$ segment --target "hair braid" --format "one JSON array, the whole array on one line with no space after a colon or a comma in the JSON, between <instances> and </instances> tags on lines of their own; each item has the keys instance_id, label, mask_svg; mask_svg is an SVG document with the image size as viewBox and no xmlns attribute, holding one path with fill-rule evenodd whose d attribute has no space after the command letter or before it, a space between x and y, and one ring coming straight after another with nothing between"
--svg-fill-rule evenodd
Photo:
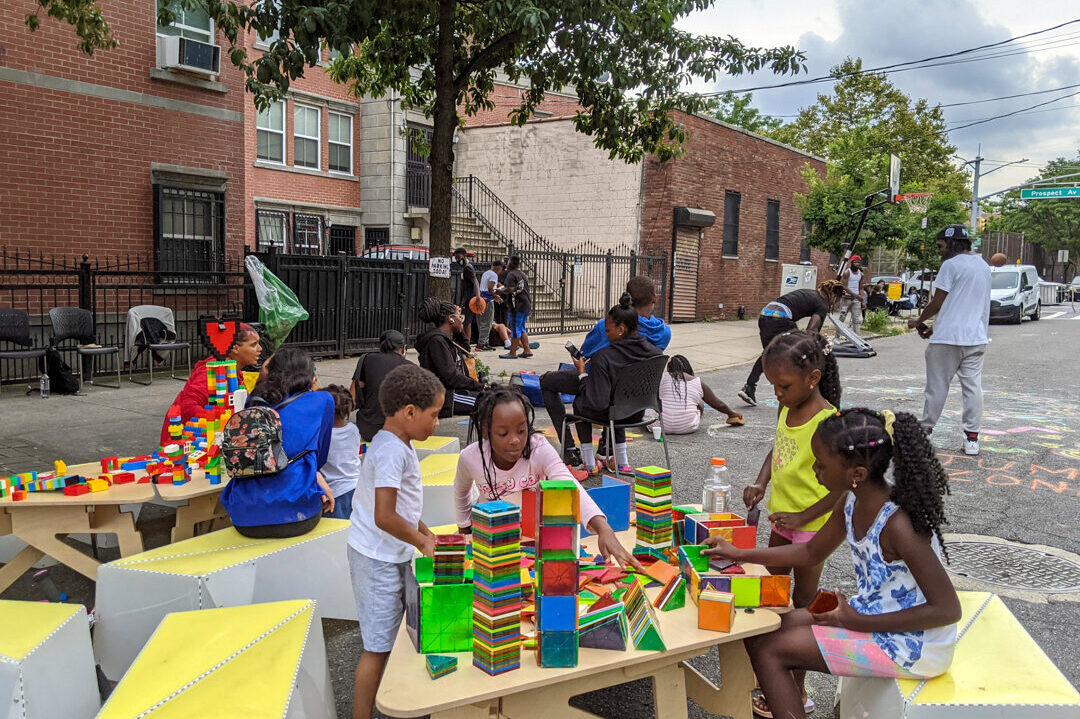
<instances>
[{"instance_id":1,"label":"hair braid","mask_svg":"<svg viewBox=\"0 0 1080 719\"><path fill-rule=\"evenodd\" d=\"M815 369L821 371L821 380L818 388L824 398L835 407L839 408L842 393L838 365L828 340L818 333L802 330L795 330L776 337L765 350L762 363L777 361L789 362L793 366L807 374Z\"/></svg>"},{"instance_id":2,"label":"hair braid","mask_svg":"<svg viewBox=\"0 0 1080 719\"><path fill-rule=\"evenodd\" d=\"M485 433L490 431L494 411L498 405L516 402L520 404L526 417L527 431L526 441L522 451L522 457L528 460L531 456L531 440L535 431L533 426L534 410L527 398L516 387L495 384L489 386L477 397L471 417L477 429L477 441L484 477L493 499L499 498L495 481L493 465L494 459L485 459L484 446Z\"/></svg>"}]
</instances>

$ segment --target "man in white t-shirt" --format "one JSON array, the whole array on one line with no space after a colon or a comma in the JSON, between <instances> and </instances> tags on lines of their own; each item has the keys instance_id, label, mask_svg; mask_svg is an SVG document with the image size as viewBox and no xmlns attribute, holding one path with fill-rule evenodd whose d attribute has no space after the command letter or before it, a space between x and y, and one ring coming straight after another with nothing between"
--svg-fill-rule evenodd
<instances>
[{"instance_id":1,"label":"man in white t-shirt","mask_svg":"<svg viewBox=\"0 0 1080 719\"><path fill-rule=\"evenodd\" d=\"M963 453L973 456L979 454L978 436L983 412L983 400L981 380L984 355L988 342L991 278L989 266L981 256L970 254L970 239L964 225L950 225L937 234L939 252L944 260L935 281L934 296L918 318L909 320L909 327L918 329L921 336L930 342L925 354L927 379L922 424L930 433L942 413L953 376L959 377L962 391L962 428L965 434ZM925 321L936 315L937 320L932 328L925 325Z\"/></svg>"},{"instance_id":2,"label":"man in white t-shirt","mask_svg":"<svg viewBox=\"0 0 1080 719\"><path fill-rule=\"evenodd\" d=\"M499 285L499 275L504 266L501 260L497 260L492 263L491 268L483 273L479 282L480 294L486 303L484 312L477 316L478 335L477 340L477 351L489 351L493 349L489 340L496 302L503 302L496 292Z\"/></svg>"}]
</instances>

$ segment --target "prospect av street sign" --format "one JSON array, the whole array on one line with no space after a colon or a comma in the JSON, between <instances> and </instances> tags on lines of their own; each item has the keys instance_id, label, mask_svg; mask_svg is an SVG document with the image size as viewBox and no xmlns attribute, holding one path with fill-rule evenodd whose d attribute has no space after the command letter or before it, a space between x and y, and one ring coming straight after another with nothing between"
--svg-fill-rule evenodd
<instances>
[{"instance_id":1,"label":"prospect av street sign","mask_svg":"<svg viewBox=\"0 0 1080 719\"><path fill-rule=\"evenodd\" d=\"M1073 187L1069 188L1029 189L1021 189L1021 199L1027 200L1034 199L1080 198L1080 187Z\"/></svg>"}]
</instances>

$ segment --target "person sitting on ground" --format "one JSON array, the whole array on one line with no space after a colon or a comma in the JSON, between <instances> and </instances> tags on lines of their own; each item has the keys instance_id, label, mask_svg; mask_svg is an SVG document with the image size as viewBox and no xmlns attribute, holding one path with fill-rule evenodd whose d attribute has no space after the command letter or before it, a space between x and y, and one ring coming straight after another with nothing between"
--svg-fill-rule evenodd
<instances>
[{"instance_id":1,"label":"person sitting on ground","mask_svg":"<svg viewBox=\"0 0 1080 719\"><path fill-rule=\"evenodd\" d=\"M354 493L361 468L360 452L361 446L361 437L356 424L349 422L349 416L354 406L351 392L341 385L331 384L323 389L335 399L335 415L327 461L320 467L320 472L330 489L334 500L334 509L323 516L341 519L349 519L351 512Z\"/></svg>"},{"instance_id":2,"label":"person sitting on ground","mask_svg":"<svg viewBox=\"0 0 1080 719\"><path fill-rule=\"evenodd\" d=\"M557 432L561 431L566 412L561 400L561 393L576 395L573 405L574 413L600 424L607 424L616 377L625 366L661 355L661 350L637 333L639 315L633 308L630 293L624 293L619 302L608 311L605 324L609 346L600 350L592 357L587 372L583 355L573 359L575 370L548 372L541 377L540 386L549 416ZM592 422L583 420L577 426L581 449L577 449L569 427L560 439L563 450L563 460L572 468L582 468L590 474L597 474L604 469L597 462L592 441ZM619 471L632 472L627 455L625 430L615 429L614 462ZM640 419L640 415L621 419L622 422Z\"/></svg>"},{"instance_id":3,"label":"person sitting on ground","mask_svg":"<svg viewBox=\"0 0 1080 719\"><path fill-rule=\"evenodd\" d=\"M351 390L357 410L356 415L356 424L364 441L370 442L383 424L385 419L378 401L378 393L382 382L391 370L401 365L410 363L404 356L406 348L405 336L397 330L385 330L379 338L379 352L363 354L358 361L353 374Z\"/></svg>"},{"instance_id":4,"label":"person sitting on ground","mask_svg":"<svg viewBox=\"0 0 1080 719\"><path fill-rule=\"evenodd\" d=\"M541 481L549 479L571 480L578 487L581 523L598 537L598 552L606 558L613 558L622 568L631 567L641 572L641 565L619 541L603 513L562 462L556 449L533 428L534 409L522 393L511 387L492 386L479 396L474 416L478 428L477 441L469 445L461 452L454 484L457 521L460 533L471 533L471 510L478 499L484 502L503 500L521 506L523 489L537 490Z\"/></svg>"},{"instance_id":5,"label":"person sitting on ground","mask_svg":"<svg viewBox=\"0 0 1080 719\"><path fill-rule=\"evenodd\" d=\"M475 398L484 387L483 383L469 375L464 360L470 356L465 347L464 337L461 333L464 319L458 306L428 296L420 306L418 315L421 320L434 326L419 336L416 344L420 366L434 373L442 383L447 394L441 415L447 417L456 414L470 414L475 404Z\"/></svg>"},{"instance_id":6,"label":"person sitting on ground","mask_svg":"<svg viewBox=\"0 0 1080 719\"><path fill-rule=\"evenodd\" d=\"M180 409L180 414L183 424L206 415L205 407L209 402L209 392L207 380L207 362L214 361L214 357L208 357L196 363L187 381L174 400L172 404ZM258 362L261 352L258 332L248 324L238 323L236 331L236 340L226 357L236 362L238 373ZM160 433L160 445L164 446L174 441L169 434L170 418L166 415Z\"/></svg>"},{"instance_id":7,"label":"person sitting on ground","mask_svg":"<svg viewBox=\"0 0 1080 719\"><path fill-rule=\"evenodd\" d=\"M292 348L284 348L275 353L264 366L264 372L248 400L248 408L258 404L275 408L280 418L282 447L290 462L282 471L272 475L231 480L223 489L220 500L237 531L244 536L256 538L277 538L298 536L313 530L324 511L332 512L334 508L333 492L316 470L327 462L335 416L334 399L328 392L312 391L315 384L314 363L305 352Z\"/></svg>"},{"instance_id":8,"label":"person sitting on ground","mask_svg":"<svg viewBox=\"0 0 1080 719\"><path fill-rule=\"evenodd\" d=\"M631 296L632 305L638 315L638 333L663 352L670 343L672 334L670 326L661 318L653 316L653 311L658 299L656 285L652 278L640 275L631 278L627 283L625 291ZM609 344L605 329L605 320L601 319L588 334L579 350L587 359Z\"/></svg>"},{"instance_id":9,"label":"person sitting on ground","mask_svg":"<svg viewBox=\"0 0 1080 719\"><path fill-rule=\"evenodd\" d=\"M705 404L726 415L728 424L741 425L745 423L743 416L734 411L714 394L712 390L695 374L687 358L681 355L674 355L669 360L664 374L661 379L659 394L662 408L661 425L664 434L692 434L698 430L703 413Z\"/></svg>"},{"instance_id":10,"label":"person sitting on ground","mask_svg":"<svg viewBox=\"0 0 1080 719\"><path fill-rule=\"evenodd\" d=\"M765 305L758 317L758 331L763 350L768 347L774 338L798 328L797 322L808 317L807 331L820 332L826 316L836 311L846 294L843 286L838 280L829 280L820 284L816 290L803 289L790 292ZM756 406L756 386L763 372L762 356L758 356L748 376L745 385L738 395L747 405Z\"/></svg>"}]
</instances>

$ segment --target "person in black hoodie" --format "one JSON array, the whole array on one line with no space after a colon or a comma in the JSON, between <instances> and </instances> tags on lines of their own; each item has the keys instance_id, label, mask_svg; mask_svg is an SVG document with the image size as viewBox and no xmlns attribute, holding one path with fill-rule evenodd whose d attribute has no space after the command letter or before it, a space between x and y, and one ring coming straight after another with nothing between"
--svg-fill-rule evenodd
<instances>
[{"instance_id":1,"label":"person in black hoodie","mask_svg":"<svg viewBox=\"0 0 1080 719\"><path fill-rule=\"evenodd\" d=\"M446 389L446 399L440 416L446 417L455 414L469 414L474 407L476 397L485 385L470 377L465 368L465 359L470 356L466 348L468 343L463 334L464 317L460 308L452 304L429 296L420 306L418 316L421 320L435 326L419 336L416 342L420 366L434 373Z\"/></svg>"},{"instance_id":2,"label":"person in black hoodie","mask_svg":"<svg viewBox=\"0 0 1080 719\"><path fill-rule=\"evenodd\" d=\"M624 366L662 354L660 349L638 334L638 315L632 304L631 296L624 292L618 304L610 309L605 318L605 332L610 344L597 352L590 359L587 373L584 357L574 358L575 370L544 373L540 385L546 408L557 432L561 427L566 413L559 394L566 393L576 395L573 406L575 414L593 419L599 423L606 423L616 376ZM575 468L582 467L592 475L602 470L597 463L592 442L592 426L590 422L578 422L577 427L582 450L577 449L569 428L562 440L564 462ZM628 467L625 430L615 430L615 461L619 467Z\"/></svg>"}]
</instances>

